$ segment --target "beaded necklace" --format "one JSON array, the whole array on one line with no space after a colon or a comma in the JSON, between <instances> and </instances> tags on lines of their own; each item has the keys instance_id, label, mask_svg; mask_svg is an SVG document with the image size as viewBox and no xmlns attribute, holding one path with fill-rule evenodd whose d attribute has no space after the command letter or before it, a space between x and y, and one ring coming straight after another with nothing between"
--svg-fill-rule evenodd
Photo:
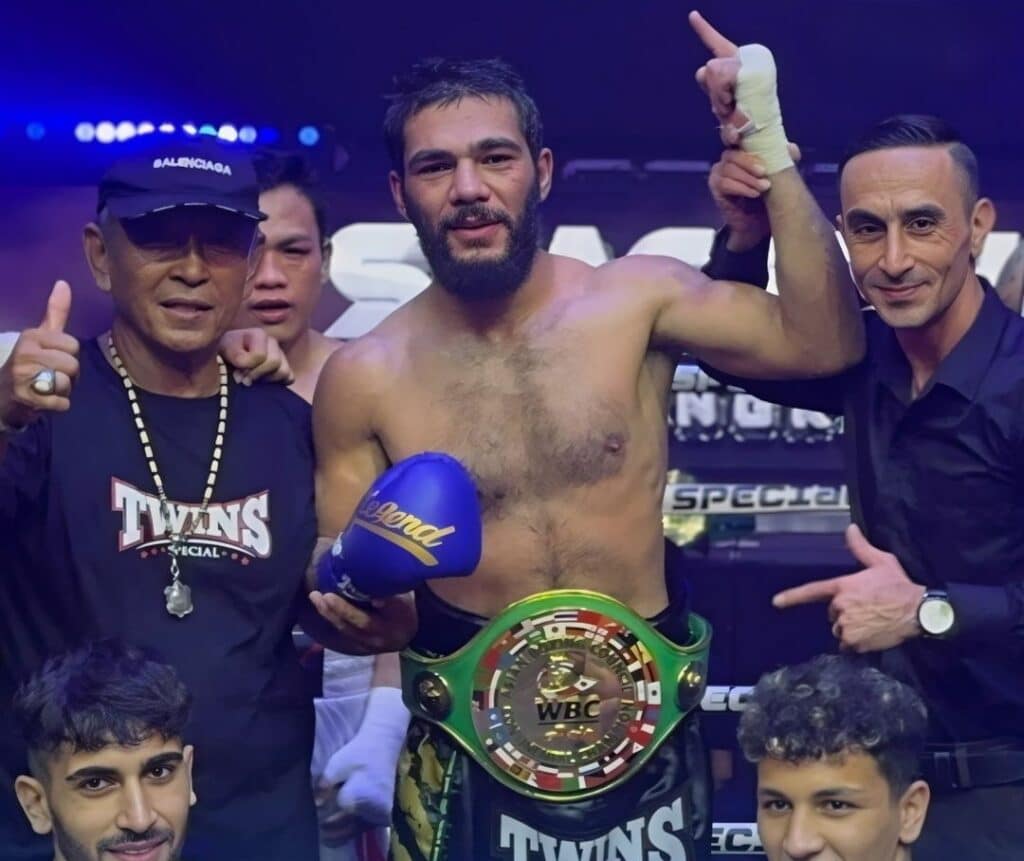
<instances>
[{"instance_id":1,"label":"beaded necklace","mask_svg":"<svg viewBox=\"0 0 1024 861\"><path fill-rule=\"evenodd\" d=\"M219 416L212 458L200 509L195 515L183 518L181 527L177 533L171 531L170 506L143 419L135 387L123 364L110 334L107 343L112 362L122 381L126 391L139 437L160 501L160 509L164 524L164 535L170 538L169 549L171 582L164 590L167 612L181 619L194 610L190 587L181 580L178 557L201 522L205 521L208 506L212 496L220 464L228 409L228 378L226 365L221 357L217 356L219 372Z\"/></svg>"}]
</instances>

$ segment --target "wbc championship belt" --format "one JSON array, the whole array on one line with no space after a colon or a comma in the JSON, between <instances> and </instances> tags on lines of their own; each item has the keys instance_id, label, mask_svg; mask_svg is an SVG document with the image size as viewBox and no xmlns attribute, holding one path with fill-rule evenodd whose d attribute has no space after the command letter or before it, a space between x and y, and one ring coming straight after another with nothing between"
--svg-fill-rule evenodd
<instances>
[{"instance_id":1,"label":"wbc championship belt","mask_svg":"<svg viewBox=\"0 0 1024 861\"><path fill-rule=\"evenodd\" d=\"M637 771L685 715L700 702L705 687L711 627L700 615L689 614L690 640L685 646L672 643L626 605L608 596L587 590L558 590L536 594L509 605L460 650L440 659L430 659L410 649L401 654L403 698L412 714L443 727L493 778L521 794L547 801L575 802L609 790Z\"/></svg>"}]
</instances>

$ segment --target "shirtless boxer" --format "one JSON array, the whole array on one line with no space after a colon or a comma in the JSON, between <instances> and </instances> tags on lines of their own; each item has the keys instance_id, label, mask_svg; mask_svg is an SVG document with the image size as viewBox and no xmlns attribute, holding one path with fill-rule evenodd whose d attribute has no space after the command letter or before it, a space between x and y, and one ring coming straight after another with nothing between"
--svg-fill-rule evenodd
<instances>
[{"instance_id":1,"label":"shirtless boxer","mask_svg":"<svg viewBox=\"0 0 1024 861\"><path fill-rule=\"evenodd\" d=\"M642 737L658 699L639 657L622 644L640 639L665 683L662 709L686 711L698 700L707 629L665 585L660 511L666 470L666 410L676 357L688 351L754 376L820 375L850 365L862 354L862 331L848 272L833 233L789 160L774 90L774 70L767 50L744 48L736 101L751 124L742 144L767 156L771 189L766 197L777 246L779 298L738 283L715 282L676 260L636 255L596 267L538 249L537 209L553 182L553 153L542 146L539 116L519 77L503 62L426 61L401 78L384 126L394 165L389 181L397 209L415 225L435 279L424 291L365 336L337 351L324 367L314 402L320 536L332 536L346 524L368 486L390 464L424 450L448 451L469 467L477 483L484 519L483 558L472 577L417 588L418 631L403 659L403 686L414 716L400 770L392 849L396 859L582 857L691 858L710 828L692 720L656 739ZM361 611L334 595L313 595L319 609L360 648L400 648L413 636L413 625L396 625L390 607ZM697 16L693 25L716 57L700 74L704 81L738 60L733 46ZM548 639L517 651L515 674L537 684L517 687L507 664L518 636L542 629ZM604 665L582 644L588 618L612 653ZM455 679L467 668L430 662L462 648L472 661L468 684ZM715 111L730 121L737 106L717 98ZM496 722L474 742L469 721ZM600 747L621 730L622 755ZM498 624L509 635L497 649L492 634ZM639 709L616 723L631 697ZM586 764L575 743L595 750ZM547 768L541 749L562 765Z\"/></svg>"}]
</instances>

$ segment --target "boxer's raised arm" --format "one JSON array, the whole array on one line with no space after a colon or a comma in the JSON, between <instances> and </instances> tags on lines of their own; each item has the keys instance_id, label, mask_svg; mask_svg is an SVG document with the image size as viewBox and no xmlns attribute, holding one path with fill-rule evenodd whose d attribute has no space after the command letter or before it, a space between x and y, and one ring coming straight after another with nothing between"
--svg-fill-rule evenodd
<instances>
[{"instance_id":1,"label":"boxer's raised arm","mask_svg":"<svg viewBox=\"0 0 1024 861\"><path fill-rule=\"evenodd\" d=\"M856 290L833 227L827 220L795 168L791 167L770 177L773 186L764 196L775 244L776 281L779 289L778 316L784 337L805 340L810 347L805 360L794 371L818 375L838 372L861 360L865 350L863 323Z\"/></svg>"},{"instance_id":2,"label":"boxer's raised arm","mask_svg":"<svg viewBox=\"0 0 1024 861\"><path fill-rule=\"evenodd\" d=\"M726 146L739 146L762 166L765 174L758 182L758 191L763 190L771 232L775 239L778 298L756 297L746 289L724 288L722 297L736 319L720 345L704 344L707 349L726 348L725 365L708 355L700 356L730 372L746 376L819 376L838 373L861 359L864 348L863 328L855 289L834 231L797 172L786 137L776 90L776 69L770 50L760 45L735 46L697 13L691 15L691 25L713 57L697 72L697 80L707 92ZM683 289L667 301L655 325L656 336L671 338L679 332L689 290ZM717 323L722 315L714 313L715 301L702 303ZM750 350L744 351L740 342L745 336L751 339ZM766 315L759 324L755 317L759 310ZM677 280L686 281L689 276L681 273Z\"/></svg>"},{"instance_id":3,"label":"boxer's raised arm","mask_svg":"<svg viewBox=\"0 0 1024 861\"><path fill-rule=\"evenodd\" d=\"M859 316L850 336L841 338L834 325L818 320L816 327L807 325L809 317L795 324L787 316L780 298L752 285L737 282L712 280L696 269L671 258L637 257L616 261L620 279L635 285L642 284L654 305L651 347L674 353L685 352L733 376L757 379L786 379L825 376L838 373L862 358L863 336Z\"/></svg>"}]
</instances>

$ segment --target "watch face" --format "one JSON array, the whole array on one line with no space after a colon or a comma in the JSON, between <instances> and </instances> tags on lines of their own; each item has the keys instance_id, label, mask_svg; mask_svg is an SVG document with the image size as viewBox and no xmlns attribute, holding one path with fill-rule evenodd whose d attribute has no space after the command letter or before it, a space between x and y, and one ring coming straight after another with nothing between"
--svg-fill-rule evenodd
<instances>
[{"instance_id":1,"label":"watch face","mask_svg":"<svg viewBox=\"0 0 1024 861\"><path fill-rule=\"evenodd\" d=\"M923 630L928 634L938 636L946 633L952 628L954 620L954 614L952 606L947 600L940 598L926 598L919 608L919 621Z\"/></svg>"}]
</instances>

